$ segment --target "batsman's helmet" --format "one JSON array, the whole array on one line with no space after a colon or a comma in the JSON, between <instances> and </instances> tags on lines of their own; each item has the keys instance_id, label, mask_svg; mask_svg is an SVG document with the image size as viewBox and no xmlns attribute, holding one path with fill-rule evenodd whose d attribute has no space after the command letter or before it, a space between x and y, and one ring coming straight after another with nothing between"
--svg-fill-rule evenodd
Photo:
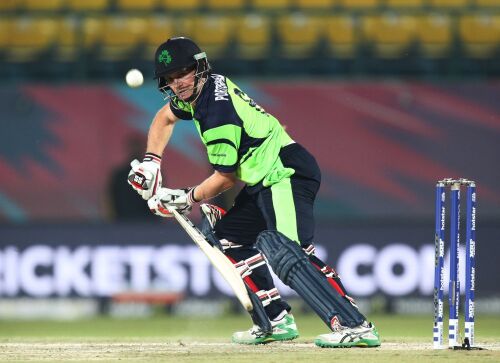
<instances>
[{"instance_id":1,"label":"batsman's helmet","mask_svg":"<svg viewBox=\"0 0 500 363\"><path fill-rule=\"evenodd\" d=\"M167 98L172 97L172 93L164 77L174 72L185 70L196 70L195 75L195 81L193 94L188 101L195 100L201 88L208 75L210 68L206 55L193 40L185 37L174 37L169 39L158 47L155 54L155 77L158 81L158 87L161 92L167 95Z\"/></svg>"}]
</instances>

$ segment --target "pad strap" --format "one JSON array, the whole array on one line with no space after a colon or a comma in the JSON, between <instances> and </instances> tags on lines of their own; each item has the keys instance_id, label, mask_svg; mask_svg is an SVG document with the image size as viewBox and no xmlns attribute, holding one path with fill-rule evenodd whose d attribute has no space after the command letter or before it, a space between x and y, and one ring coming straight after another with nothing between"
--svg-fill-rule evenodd
<instances>
[{"instance_id":1,"label":"pad strap","mask_svg":"<svg viewBox=\"0 0 500 363\"><path fill-rule=\"evenodd\" d=\"M257 295L261 301L263 306L265 307L269 305L273 300L277 300L281 298L281 297L276 287L268 291L262 290L256 292Z\"/></svg>"},{"instance_id":2,"label":"pad strap","mask_svg":"<svg viewBox=\"0 0 500 363\"><path fill-rule=\"evenodd\" d=\"M306 255L311 256L309 255L314 255L315 251L315 248L313 244L310 244L308 247L304 248L303 249L306 254Z\"/></svg>"},{"instance_id":3,"label":"pad strap","mask_svg":"<svg viewBox=\"0 0 500 363\"><path fill-rule=\"evenodd\" d=\"M240 275L244 278L248 276L253 272L251 271L255 269L258 267L266 264L264 257L261 253L259 253L247 259L243 260L240 261L235 264L236 269L240 272Z\"/></svg>"},{"instance_id":4,"label":"pad strap","mask_svg":"<svg viewBox=\"0 0 500 363\"><path fill-rule=\"evenodd\" d=\"M234 248L239 248L243 247L243 245L237 244L233 242L229 241L226 239L221 239L220 242L221 243L224 250Z\"/></svg>"}]
</instances>

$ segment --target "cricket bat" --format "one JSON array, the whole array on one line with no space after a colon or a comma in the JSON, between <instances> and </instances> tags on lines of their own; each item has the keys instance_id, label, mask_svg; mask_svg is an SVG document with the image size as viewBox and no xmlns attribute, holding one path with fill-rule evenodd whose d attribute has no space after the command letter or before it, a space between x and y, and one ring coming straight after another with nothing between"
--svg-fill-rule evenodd
<instances>
[{"instance_id":1,"label":"cricket bat","mask_svg":"<svg viewBox=\"0 0 500 363\"><path fill-rule=\"evenodd\" d=\"M211 245L206 238L187 216L179 213L175 208L168 205L164 205L168 210L192 239L208 258L212 264L232 288L236 296L244 308L249 312L253 311L254 307L248 293L240 274L231 261L216 247Z\"/></svg>"}]
</instances>

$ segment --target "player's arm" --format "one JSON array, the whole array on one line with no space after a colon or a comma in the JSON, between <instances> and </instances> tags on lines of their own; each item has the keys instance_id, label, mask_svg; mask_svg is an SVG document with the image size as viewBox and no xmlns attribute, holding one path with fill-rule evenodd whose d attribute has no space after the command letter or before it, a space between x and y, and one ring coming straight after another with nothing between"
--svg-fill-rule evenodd
<instances>
[{"instance_id":1,"label":"player's arm","mask_svg":"<svg viewBox=\"0 0 500 363\"><path fill-rule=\"evenodd\" d=\"M150 209L156 214L165 217L170 217L171 215L165 207L164 209L164 204L168 204L175 207L181 214L189 213L193 204L203 200L212 198L230 188L235 184L237 179L235 173L238 161L237 146L239 142L238 136L241 132L239 127L232 125L223 125L219 133L210 131L204 133L205 140L208 144L207 149L210 163L214 166L215 172L194 188L179 189L175 190L165 188L161 188L155 197L151 198L148 202Z\"/></svg>"},{"instance_id":2,"label":"player's arm","mask_svg":"<svg viewBox=\"0 0 500 363\"><path fill-rule=\"evenodd\" d=\"M224 173L216 170L214 173L193 189L193 197L194 201L199 202L203 200L210 199L229 189L234 186L237 180L234 173Z\"/></svg>"},{"instance_id":3,"label":"player's arm","mask_svg":"<svg viewBox=\"0 0 500 363\"><path fill-rule=\"evenodd\" d=\"M186 214L190 212L192 205L206 199L212 198L232 187L236 182L236 176L232 173L225 173L216 170L214 173L197 186L192 188L178 189L160 188L156 194L152 198L148 200L148 204L152 212L163 217L171 217L172 215L166 207L165 209L165 204L175 207L180 214Z\"/></svg>"},{"instance_id":4,"label":"player's arm","mask_svg":"<svg viewBox=\"0 0 500 363\"><path fill-rule=\"evenodd\" d=\"M161 188L162 177L160 172L162 154L172 135L174 126L178 118L172 111L168 103L158 111L152 121L149 129L146 153L142 162L135 160L131 163L132 168L129 174L128 179L129 184L141 195L143 199L148 200Z\"/></svg>"},{"instance_id":5,"label":"player's arm","mask_svg":"<svg viewBox=\"0 0 500 363\"><path fill-rule=\"evenodd\" d=\"M152 121L148 134L147 149L147 153L152 153L161 157L165 148L169 141L173 132L174 126L178 119L173 113L171 109L169 104L165 104L156 114Z\"/></svg>"}]
</instances>

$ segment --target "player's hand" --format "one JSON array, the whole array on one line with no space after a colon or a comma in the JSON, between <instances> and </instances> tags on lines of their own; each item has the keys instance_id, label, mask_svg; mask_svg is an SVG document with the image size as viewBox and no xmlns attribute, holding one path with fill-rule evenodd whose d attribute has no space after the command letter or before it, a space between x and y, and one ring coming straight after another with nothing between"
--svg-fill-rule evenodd
<instances>
[{"instance_id":1,"label":"player's hand","mask_svg":"<svg viewBox=\"0 0 500 363\"><path fill-rule=\"evenodd\" d=\"M140 162L136 159L131 162L131 169L128 176L128 182L132 187L135 190L141 195L143 199L148 200L161 188L162 178L160 169L161 163L161 157L151 153L146 153L142 162Z\"/></svg>"},{"instance_id":2,"label":"player's hand","mask_svg":"<svg viewBox=\"0 0 500 363\"><path fill-rule=\"evenodd\" d=\"M194 187L192 188L178 189L160 188L156 194L152 198L148 200L148 205L151 211L155 214L164 217L172 217L172 214L168 211L167 205L176 209L179 213L188 215L191 210L193 203L197 202L194 198Z\"/></svg>"}]
</instances>

